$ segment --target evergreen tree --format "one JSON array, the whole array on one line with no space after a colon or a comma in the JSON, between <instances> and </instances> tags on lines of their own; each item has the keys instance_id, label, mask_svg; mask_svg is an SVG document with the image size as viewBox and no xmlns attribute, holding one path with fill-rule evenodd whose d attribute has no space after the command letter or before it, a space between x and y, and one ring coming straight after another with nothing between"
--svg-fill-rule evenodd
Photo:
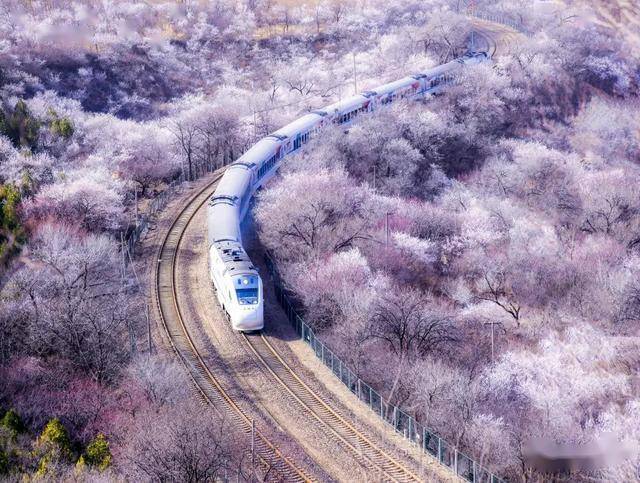
<instances>
[{"instance_id":1,"label":"evergreen tree","mask_svg":"<svg viewBox=\"0 0 640 483\"><path fill-rule=\"evenodd\" d=\"M0 475L4 475L8 473L9 471L9 460L8 456L6 452L2 450L0 450Z\"/></svg>"},{"instance_id":2,"label":"evergreen tree","mask_svg":"<svg viewBox=\"0 0 640 483\"><path fill-rule=\"evenodd\" d=\"M111 463L112 456L110 451L109 444L104 435L99 434L87 447L85 455L81 459L82 461L90 466L95 467L101 471L104 471Z\"/></svg>"},{"instance_id":3,"label":"evergreen tree","mask_svg":"<svg viewBox=\"0 0 640 483\"><path fill-rule=\"evenodd\" d=\"M11 432L14 438L19 434L23 433L26 429L26 428L18 413L13 409L8 410L0 421L0 426L5 428Z\"/></svg>"},{"instance_id":4,"label":"evergreen tree","mask_svg":"<svg viewBox=\"0 0 640 483\"><path fill-rule=\"evenodd\" d=\"M36 473L37 476L43 476L49 472L51 463L61 460L68 461L72 460L72 452L70 439L67 431L58 418L54 418L47 423L36 443L36 454L41 454Z\"/></svg>"},{"instance_id":5,"label":"evergreen tree","mask_svg":"<svg viewBox=\"0 0 640 483\"><path fill-rule=\"evenodd\" d=\"M72 122L67 118L55 118L51 123L51 129L53 133L59 135L65 139L69 139L73 135L74 129Z\"/></svg>"},{"instance_id":6,"label":"evergreen tree","mask_svg":"<svg viewBox=\"0 0 640 483\"><path fill-rule=\"evenodd\" d=\"M40 124L36 118L32 116L28 109L26 103L22 100L18 100L12 113L8 116L3 113L0 117L0 132L6 135L16 147L25 147L31 149L35 148L38 139Z\"/></svg>"},{"instance_id":7,"label":"evergreen tree","mask_svg":"<svg viewBox=\"0 0 640 483\"><path fill-rule=\"evenodd\" d=\"M18 207L21 197L20 192L16 186L10 185L0 185L0 258L9 253L24 240L24 232L19 222Z\"/></svg>"},{"instance_id":8,"label":"evergreen tree","mask_svg":"<svg viewBox=\"0 0 640 483\"><path fill-rule=\"evenodd\" d=\"M13 230L17 228L19 224L17 209L21 198L19 189L15 186L11 184L7 184L5 185L0 185L0 229L4 228L5 229Z\"/></svg>"}]
</instances>

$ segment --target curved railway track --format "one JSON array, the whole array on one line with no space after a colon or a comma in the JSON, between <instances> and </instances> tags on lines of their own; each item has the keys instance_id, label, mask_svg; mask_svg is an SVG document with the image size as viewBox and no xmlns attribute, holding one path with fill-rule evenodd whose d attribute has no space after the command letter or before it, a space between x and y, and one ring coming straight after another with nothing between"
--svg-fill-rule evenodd
<instances>
[{"instance_id":1,"label":"curved railway track","mask_svg":"<svg viewBox=\"0 0 640 483\"><path fill-rule=\"evenodd\" d=\"M210 370L197 349L183 319L176 291L175 269L176 257L185 230L196 213L209 199L213 187L222 176L219 176L193 196L173 221L158 250L154 284L154 292L160 320L173 350L186 369L201 399L219 411L223 411L248 434L252 431L252 420L227 393ZM276 480L287 481L312 481L303 471L287 458L260 432L256 431L255 443L257 456L264 471L270 475L277 476Z\"/></svg>"},{"instance_id":2,"label":"curved railway track","mask_svg":"<svg viewBox=\"0 0 640 483\"><path fill-rule=\"evenodd\" d=\"M243 333L243 337L251 351L273 377L303 408L307 412L322 425L326 427L342 445L366 466L377 470L382 480L401 482L422 481L412 471L374 444L370 439L330 406L294 372L278 352L262 333L250 335Z\"/></svg>"},{"instance_id":3,"label":"curved railway track","mask_svg":"<svg viewBox=\"0 0 640 483\"><path fill-rule=\"evenodd\" d=\"M185 231L196 214L208 200L220 176L217 177L191 197L185 206L173 220L158 250L154 284L154 294L160 320L172 349L185 368L200 398L229 417L247 433L251 432L251 419L222 386L210 369L198 350L184 321L176 288L176 259ZM351 423L326 403L296 374L277 351L262 334L256 335L242 334L257 362L263 365L281 386L283 390L302 406L302 410L327 430L342 448L380 480L398 482L421 481L412 471L381 449ZM287 458L260 432L256 430L256 452L264 470L277 475L276 479L290 481L311 481L309 476L292 461Z\"/></svg>"}]
</instances>

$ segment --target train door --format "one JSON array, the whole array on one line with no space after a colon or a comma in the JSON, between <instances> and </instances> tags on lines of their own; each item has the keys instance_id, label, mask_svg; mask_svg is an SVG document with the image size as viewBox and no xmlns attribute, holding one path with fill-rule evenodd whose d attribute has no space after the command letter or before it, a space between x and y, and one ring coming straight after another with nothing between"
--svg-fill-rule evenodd
<instances>
[{"instance_id":1,"label":"train door","mask_svg":"<svg viewBox=\"0 0 640 483\"><path fill-rule=\"evenodd\" d=\"M300 148L301 144L301 135L299 134L298 133L294 141L293 151L294 151Z\"/></svg>"}]
</instances>

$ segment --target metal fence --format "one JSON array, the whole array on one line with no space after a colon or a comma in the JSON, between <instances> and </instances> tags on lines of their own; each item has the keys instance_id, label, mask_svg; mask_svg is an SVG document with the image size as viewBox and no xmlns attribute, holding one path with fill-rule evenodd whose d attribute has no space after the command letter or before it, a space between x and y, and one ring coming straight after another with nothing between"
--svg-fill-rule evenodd
<instances>
[{"instance_id":1,"label":"metal fence","mask_svg":"<svg viewBox=\"0 0 640 483\"><path fill-rule=\"evenodd\" d=\"M506 483L506 481L495 475L429 429L420 424L415 418L394 405L387 403L380 393L361 379L324 343L318 337L313 330L296 311L283 286L278 270L269 254L265 254L265 261L274 283L275 293L279 302L287 315L289 321L303 341L309 345L319 360L354 394L382 419L394 428L394 430L419 447L464 480L475 483Z\"/></svg>"},{"instance_id":2,"label":"metal fence","mask_svg":"<svg viewBox=\"0 0 640 483\"><path fill-rule=\"evenodd\" d=\"M143 237L147 230L151 220L157 213L165 208L168 203L175 195L179 187L183 182L182 175L180 178L173 181L169 184L165 190L152 200L146 213L140 216L134 228L128 232L126 236L123 235L124 250L127 250L129 259L134 256L137 243Z\"/></svg>"}]
</instances>

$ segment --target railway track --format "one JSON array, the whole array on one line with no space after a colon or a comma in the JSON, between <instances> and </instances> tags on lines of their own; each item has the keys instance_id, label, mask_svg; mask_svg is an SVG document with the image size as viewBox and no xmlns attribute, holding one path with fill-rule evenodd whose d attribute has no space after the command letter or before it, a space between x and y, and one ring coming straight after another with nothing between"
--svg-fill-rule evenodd
<instances>
[{"instance_id":1,"label":"railway track","mask_svg":"<svg viewBox=\"0 0 640 483\"><path fill-rule=\"evenodd\" d=\"M176 257L185 230L199 209L207 202L214 187L222 175L217 175L214 180L193 196L173 221L158 250L154 284L154 292L160 320L173 350L186 369L201 399L227 416L248 434L252 432L252 421L224 389L209 369L196 347L183 319L176 291L175 269ZM259 430L255 432L255 448L257 457L264 473L276 481L311 481L310 477L277 449Z\"/></svg>"},{"instance_id":2,"label":"railway track","mask_svg":"<svg viewBox=\"0 0 640 483\"><path fill-rule=\"evenodd\" d=\"M499 54L503 55L510 52L512 44L516 44L520 34L511 28L503 25L494 23L478 18L472 18L471 22L475 30L475 33L486 46L489 57L492 58Z\"/></svg>"},{"instance_id":3,"label":"railway track","mask_svg":"<svg viewBox=\"0 0 640 483\"><path fill-rule=\"evenodd\" d=\"M412 471L374 444L370 439L330 406L312 389L301 380L262 333L249 335L243 332L242 336L252 352L260 362L276 380L303 408L307 412L331 433L347 451L351 452L358 461L362 462L363 466L375 469L381 480L386 481L406 482L421 481Z\"/></svg>"}]
</instances>

